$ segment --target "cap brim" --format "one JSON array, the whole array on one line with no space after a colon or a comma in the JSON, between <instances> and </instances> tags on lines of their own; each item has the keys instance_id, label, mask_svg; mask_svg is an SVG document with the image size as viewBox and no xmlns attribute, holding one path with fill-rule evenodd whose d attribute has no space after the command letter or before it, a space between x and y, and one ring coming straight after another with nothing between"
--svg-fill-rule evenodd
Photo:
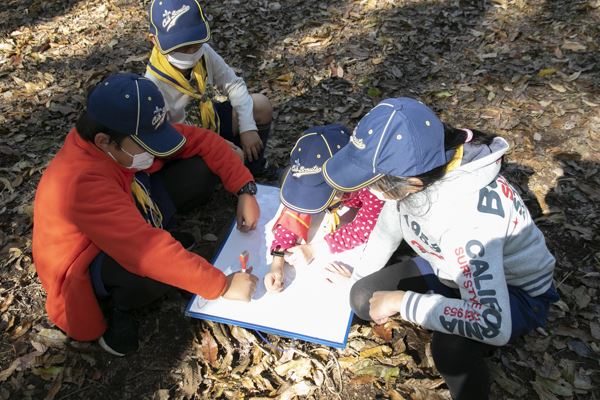
<instances>
[{"instance_id":1,"label":"cap brim","mask_svg":"<svg viewBox=\"0 0 600 400\"><path fill-rule=\"evenodd\" d=\"M166 157L174 154L185 144L186 138L182 135L168 122L164 122L160 128L151 133L141 133L129 136L138 144L151 154L155 156Z\"/></svg>"},{"instance_id":2,"label":"cap brim","mask_svg":"<svg viewBox=\"0 0 600 400\"><path fill-rule=\"evenodd\" d=\"M165 54L184 46L208 42L210 38L210 29L207 23L205 21L200 29L196 26L184 30L180 30L171 34L160 34L157 38L161 54Z\"/></svg>"},{"instance_id":3,"label":"cap brim","mask_svg":"<svg viewBox=\"0 0 600 400\"><path fill-rule=\"evenodd\" d=\"M323 176L328 184L337 190L345 192L353 192L366 187L383 177L383 174L372 173L372 170L366 170L355 164L351 156L350 152L344 148L323 164Z\"/></svg>"},{"instance_id":4,"label":"cap brim","mask_svg":"<svg viewBox=\"0 0 600 400\"><path fill-rule=\"evenodd\" d=\"M287 207L298 212L310 214L315 214L323 211L330 205L335 195L335 190L324 181L317 185L309 185L303 184L299 179L295 179L290 176L289 169L284 176L280 192L280 198L282 203Z\"/></svg>"}]
</instances>

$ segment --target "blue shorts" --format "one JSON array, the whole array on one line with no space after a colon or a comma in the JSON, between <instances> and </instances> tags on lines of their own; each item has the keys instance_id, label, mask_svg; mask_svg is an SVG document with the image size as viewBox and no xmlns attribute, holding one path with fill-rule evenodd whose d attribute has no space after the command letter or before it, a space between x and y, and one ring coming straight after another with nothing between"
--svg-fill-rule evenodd
<instances>
[{"instance_id":1,"label":"blue shorts","mask_svg":"<svg viewBox=\"0 0 600 400\"><path fill-rule=\"evenodd\" d=\"M547 322L547 318L550 305L560 299L553 283L550 288L540 296L532 297L523 290L515 286L508 285L509 299L511 311L511 315L512 329L510 341L511 342L539 327L545 327ZM420 257L416 257L411 260L414 261L431 292L437 293L449 298L461 298L459 290L444 285L435 274L430 264L424 259Z\"/></svg>"}]
</instances>

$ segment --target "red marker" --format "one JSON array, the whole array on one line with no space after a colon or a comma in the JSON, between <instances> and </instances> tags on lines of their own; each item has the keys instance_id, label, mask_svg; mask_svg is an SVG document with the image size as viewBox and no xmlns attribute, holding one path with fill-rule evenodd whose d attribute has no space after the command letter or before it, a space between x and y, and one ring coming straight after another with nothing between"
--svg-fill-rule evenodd
<instances>
[{"instance_id":1,"label":"red marker","mask_svg":"<svg viewBox=\"0 0 600 400\"><path fill-rule=\"evenodd\" d=\"M242 272L246 272L248 260L249 258L249 252L245 250L240 254L239 259L240 257L241 270Z\"/></svg>"}]
</instances>

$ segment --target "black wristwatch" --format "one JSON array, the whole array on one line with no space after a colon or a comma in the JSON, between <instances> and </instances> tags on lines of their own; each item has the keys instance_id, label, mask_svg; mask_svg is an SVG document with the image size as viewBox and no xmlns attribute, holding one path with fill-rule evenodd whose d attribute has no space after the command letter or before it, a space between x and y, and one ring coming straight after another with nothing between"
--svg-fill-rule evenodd
<instances>
[{"instance_id":1,"label":"black wristwatch","mask_svg":"<svg viewBox=\"0 0 600 400\"><path fill-rule=\"evenodd\" d=\"M256 195L257 191L257 187L255 182L253 181L249 181L251 182L246 183L237 193L238 196L244 194Z\"/></svg>"}]
</instances>

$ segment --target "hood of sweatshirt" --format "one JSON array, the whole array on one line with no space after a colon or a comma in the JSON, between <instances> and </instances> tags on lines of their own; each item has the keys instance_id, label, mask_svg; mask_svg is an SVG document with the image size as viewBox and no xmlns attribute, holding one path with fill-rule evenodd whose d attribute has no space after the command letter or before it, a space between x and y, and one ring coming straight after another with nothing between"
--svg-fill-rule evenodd
<instances>
[{"instance_id":1,"label":"hood of sweatshirt","mask_svg":"<svg viewBox=\"0 0 600 400\"><path fill-rule=\"evenodd\" d=\"M441 179L430 186L425 190L410 196L415 200L421 197L431 200L437 198L448 199L478 191L492 182L500 172L502 156L509 150L509 145L507 141L500 137L495 137L492 142L488 145L465 143L461 165L448 173Z\"/></svg>"}]
</instances>

